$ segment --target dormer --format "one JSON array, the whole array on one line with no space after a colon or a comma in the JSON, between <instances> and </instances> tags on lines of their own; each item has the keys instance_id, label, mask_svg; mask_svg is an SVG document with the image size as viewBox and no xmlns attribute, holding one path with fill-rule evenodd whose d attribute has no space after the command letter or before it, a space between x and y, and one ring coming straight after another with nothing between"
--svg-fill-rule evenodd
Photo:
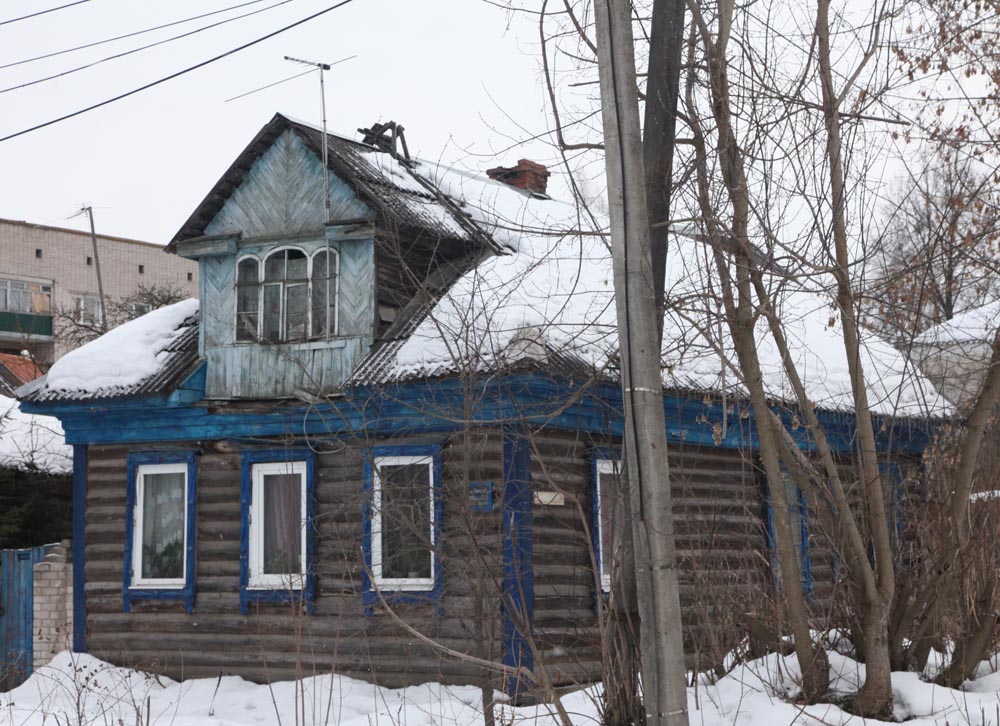
<instances>
[{"instance_id":1,"label":"dormer","mask_svg":"<svg viewBox=\"0 0 1000 726\"><path fill-rule=\"evenodd\" d=\"M491 242L447 196L417 172L417 164L398 157L392 148L326 135L328 168L324 174L321 131L278 114L268 123L217 183L168 246L168 251L199 261L201 312L199 353L207 361L206 396L213 399L315 397L336 392L381 335L390 331L407 306L453 278L480 256L496 251Z\"/></svg>"}]
</instances>

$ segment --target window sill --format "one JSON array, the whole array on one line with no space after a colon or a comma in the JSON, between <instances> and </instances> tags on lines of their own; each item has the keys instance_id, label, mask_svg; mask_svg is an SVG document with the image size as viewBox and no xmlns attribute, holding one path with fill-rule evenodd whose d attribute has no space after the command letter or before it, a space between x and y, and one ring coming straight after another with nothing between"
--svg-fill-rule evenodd
<instances>
[{"instance_id":1,"label":"window sill","mask_svg":"<svg viewBox=\"0 0 1000 726\"><path fill-rule=\"evenodd\" d=\"M232 342L233 347L263 346L277 348L281 348L292 351L307 350L318 350L344 348L347 344L348 340L356 339L362 336L341 336L329 339L305 341L283 342L245 341L244 340Z\"/></svg>"}]
</instances>

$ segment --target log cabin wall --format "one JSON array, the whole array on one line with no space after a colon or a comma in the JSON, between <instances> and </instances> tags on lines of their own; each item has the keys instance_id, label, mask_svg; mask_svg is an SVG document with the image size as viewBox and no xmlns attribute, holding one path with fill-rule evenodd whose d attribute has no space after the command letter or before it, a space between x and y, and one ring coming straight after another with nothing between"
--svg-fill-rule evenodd
<instances>
[{"instance_id":1,"label":"log cabin wall","mask_svg":"<svg viewBox=\"0 0 1000 726\"><path fill-rule=\"evenodd\" d=\"M196 495L197 558L194 608L188 615L180 603L161 600L136 601L127 614L122 606L127 455L131 451L165 450L163 446L91 446L88 467L86 546L87 651L113 662L156 670L177 678L234 673L260 682L334 671L394 686L423 681L501 684L499 675L443 655L418 641L377 604L367 616L362 603L362 516L364 497L364 447L391 442L356 440L320 446L331 450L316 454L316 600L312 616L290 605L258 604L243 616L240 610L240 493L242 450L227 443L201 448L197 462ZM745 631L747 618L762 618L760 592L770 588L761 500L748 458L734 449L672 445L670 452L686 648L692 665L714 665ZM534 636L538 659L556 685L586 682L601 678L596 581L591 550L592 488L590 463L593 441L571 433L530 433L533 489ZM502 499L502 432L491 430L454 433L442 447L442 596L438 603L396 604L393 609L405 623L449 649L498 663L502 659L500 608L503 568ZM470 506L470 482L492 484L493 506L486 512ZM442 441L439 437L392 439L393 446Z\"/></svg>"}]
</instances>

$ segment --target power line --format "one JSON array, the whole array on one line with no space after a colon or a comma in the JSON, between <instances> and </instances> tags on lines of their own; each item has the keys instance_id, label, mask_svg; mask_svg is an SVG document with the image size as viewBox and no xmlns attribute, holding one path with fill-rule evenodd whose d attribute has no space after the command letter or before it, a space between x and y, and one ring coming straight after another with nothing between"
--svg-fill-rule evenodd
<instances>
[{"instance_id":1,"label":"power line","mask_svg":"<svg viewBox=\"0 0 1000 726\"><path fill-rule=\"evenodd\" d=\"M1 65L0 70L41 60L121 40L178 25L260 3L266 0L250 0L250 1L206 13L185 18L156 26L93 42L40 55Z\"/></svg>"},{"instance_id":2,"label":"power line","mask_svg":"<svg viewBox=\"0 0 1000 726\"><path fill-rule=\"evenodd\" d=\"M302 19L221 54L147 84L92 105L12 134L0 138L0 143L84 114L136 94L203 67L253 46L321 16L331 11L343 7L355 1L353 0L342 0L337 3Z\"/></svg>"},{"instance_id":3,"label":"power line","mask_svg":"<svg viewBox=\"0 0 1000 726\"><path fill-rule=\"evenodd\" d=\"M91 0L77 0L75 1L64 5L51 8L27 15L3 21L0 21L0 26L10 24L35 17L60 10L87 2Z\"/></svg>"},{"instance_id":4,"label":"power line","mask_svg":"<svg viewBox=\"0 0 1000 726\"><path fill-rule=\"evenodd\" d=\"M294 0L281 0L274 4L236 16L229 18L174 36L110 56L64 71L21 84L0 89L0 94L21 89L66 76L97 65L177 40L217 27L221 25L258 14L293 1Z\"/></svg>"}]
</instances>

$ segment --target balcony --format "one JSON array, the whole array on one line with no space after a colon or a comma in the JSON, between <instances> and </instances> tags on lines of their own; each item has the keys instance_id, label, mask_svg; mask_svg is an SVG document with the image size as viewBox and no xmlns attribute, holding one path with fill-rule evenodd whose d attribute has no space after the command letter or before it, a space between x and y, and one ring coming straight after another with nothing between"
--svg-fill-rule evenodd
<instances>
[{"instance_id":1,"label":"balcony","mask_svg":"<svg viewBox=\"0 0 1000 726\"><path fill-rule=\"evenodd\" d=\"M53 333L53 323L51 315L45 315L13 312L0 310L0 338L11 339L43 341L51 340Z\"/></svg>"}]
</instances>

